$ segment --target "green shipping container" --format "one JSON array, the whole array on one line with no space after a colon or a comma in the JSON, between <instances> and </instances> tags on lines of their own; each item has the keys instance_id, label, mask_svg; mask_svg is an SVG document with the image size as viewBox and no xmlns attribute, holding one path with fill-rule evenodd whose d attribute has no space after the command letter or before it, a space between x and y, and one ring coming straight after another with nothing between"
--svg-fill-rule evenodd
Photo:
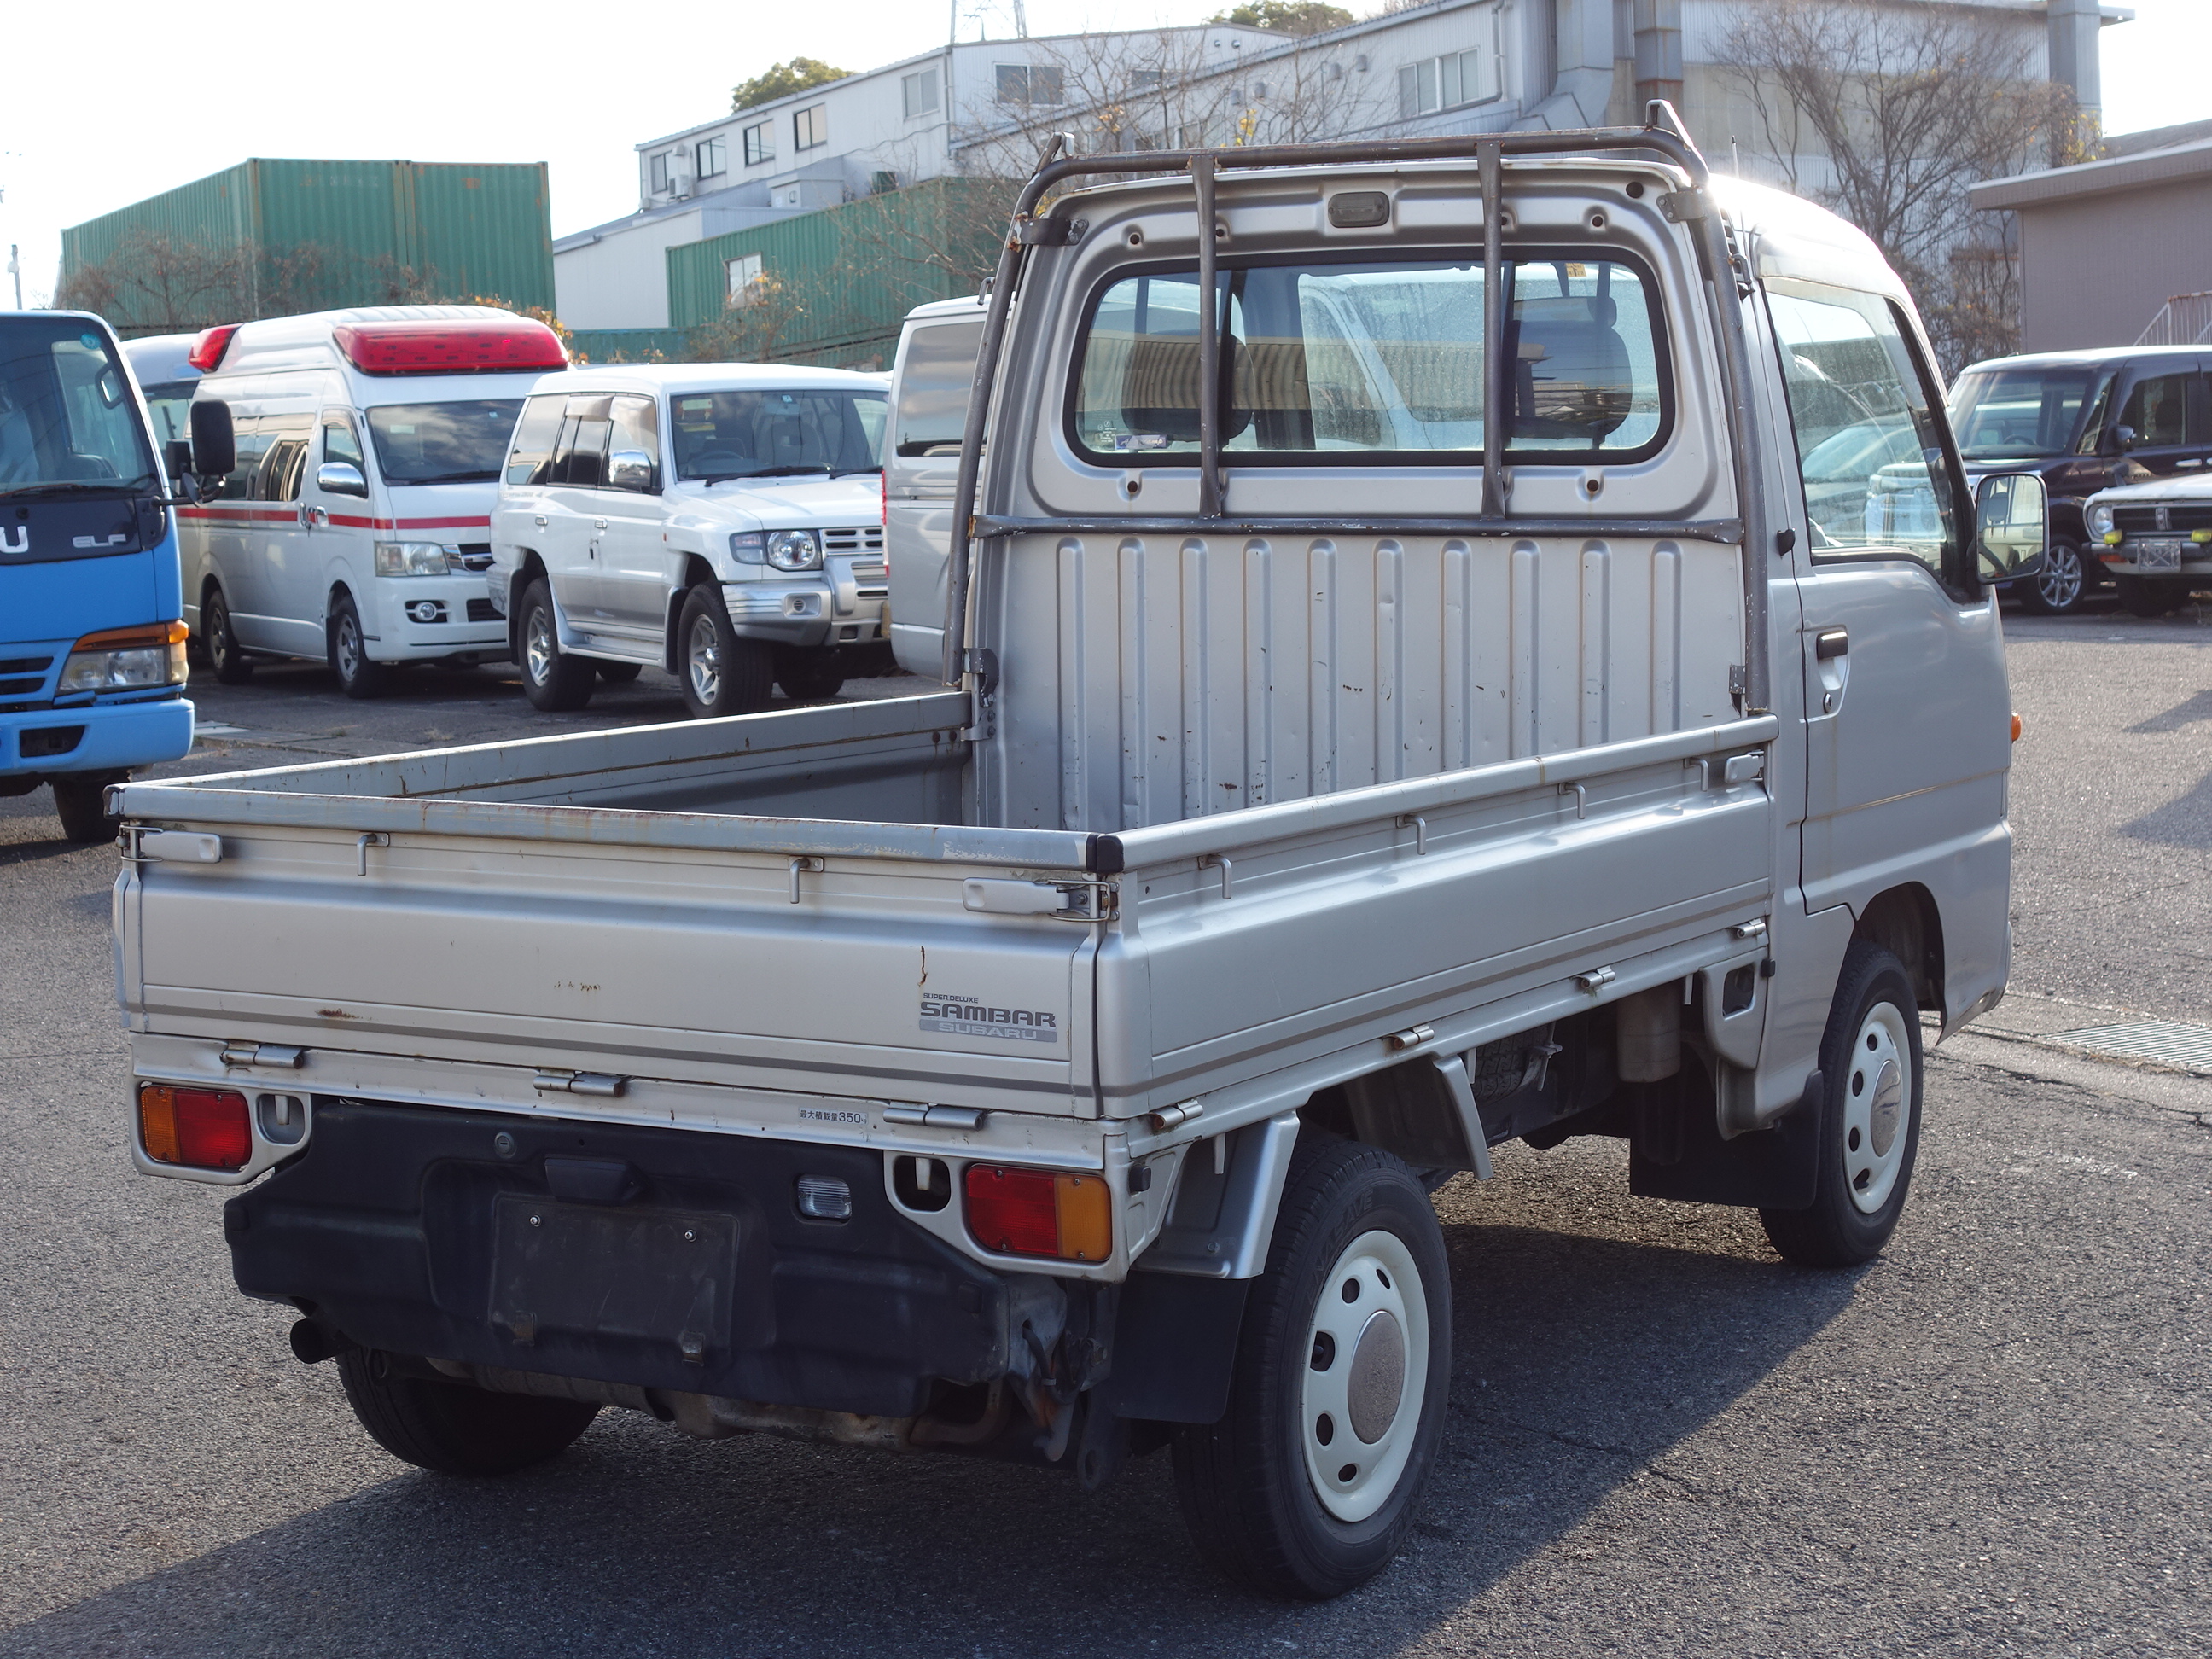
<instances>
[{"instance_id":1,"label":"green shipping container","mask_svg":"<svg viewBox=\"0 0 2212 1659\"><path fill-rule=\"evenodd\" d=\"M1000 180L947 176L771 224L670 248L665 254L671 325L690 334L692 356L889 369L905 313L919 304L974 293L994 265L1016 185ZM732 286L757 275L762 283L750 304L732 307Z\"/></svg>"},{"instance_id":2,"label":"green shipping container","mask_svg":"<svg viewBox=\"0 0 2212 1659\"><path fill-rule=\"evenodd\" d=\"M62 301L102 312L126 335L183 331L219 322L350 306L494 298L517 307L551 307L554 299L546 166L541 162L479 166L410 162L254 159L63 231Z\"/></svg>"}]
</instances>

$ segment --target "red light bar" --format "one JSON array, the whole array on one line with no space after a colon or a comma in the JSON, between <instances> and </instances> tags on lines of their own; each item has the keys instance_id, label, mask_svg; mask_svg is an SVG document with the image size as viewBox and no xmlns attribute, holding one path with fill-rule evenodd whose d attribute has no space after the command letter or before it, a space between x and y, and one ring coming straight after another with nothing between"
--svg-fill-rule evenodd
<instances>
[{"instance_id":1,"label":"red light bar","mask_svg":"<svg viewBox=\"0 0 2212 1659\"><path fill-rule=\"evenodd\" d=\"M189 365L204 374L211 373L218 367L240 325L230 325L210 327L200 334L188 356Z\"/></svg>"},{"instance_id":2,"label":"red light bar","mask_svg":"<svg viewBox=\"0 0 2212 1659\"><path fill-rule=\"evenodd\" d=\"M337 325L332 333L340 352L361 372L372 374L456 374L557 370L568 366L566 354L553 330L533 319L515 318L504 319L441 319L401 322L375 322Z\"/></svg>"}]
</instances>

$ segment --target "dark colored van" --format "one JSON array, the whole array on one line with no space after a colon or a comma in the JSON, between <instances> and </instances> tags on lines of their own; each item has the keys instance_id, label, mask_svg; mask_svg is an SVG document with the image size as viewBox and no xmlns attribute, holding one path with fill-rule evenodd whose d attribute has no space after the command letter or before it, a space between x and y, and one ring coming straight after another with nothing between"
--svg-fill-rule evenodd
<instances>
[{"instance_id":1,"label":"dark colored van","mask_svg":"<svg viewBox=\"0 0 2212 1659\"><path fill-rule=\"evenodd\" d=\"M2101 564L2091 552L2081 514L2087 496L2114 485L2192 474L2212 460L2212 345L2091 349L2006 357L1973 364L1960 374L1950 392L1949 409L1972 486L1984 472L2035 471L2045 478L2049 497L2050 533L2047 561L2039 576L1997 586L2019 596L2029 610L2050 615L2075 612L2090 594L2111 585Z\"/></svg>"}]
</instances>

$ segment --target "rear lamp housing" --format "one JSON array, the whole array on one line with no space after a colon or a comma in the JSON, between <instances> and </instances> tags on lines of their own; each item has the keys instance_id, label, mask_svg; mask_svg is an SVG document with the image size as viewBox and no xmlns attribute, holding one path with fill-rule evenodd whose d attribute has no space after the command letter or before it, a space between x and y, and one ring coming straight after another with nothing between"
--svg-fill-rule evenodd
<instances>
[{"instance_id":1,"label":"rear lamp housing","mask_svg":"<svg viewBox=\"0 0 2212 1659\"><path fill-rule=\"evenodd\" d=\"M334 326L331 336L340 352L360 372L369 374L445 374L550 371L567 368L568 359L558 337L550 327L530 318L514 317L479 319L457 318L346 324Z\"/></svg>"},{"instance_id":2,"label":"rear lamp housing","mask_svg":"<svg viewBox=\"0 0 2212 1659\"><path fill-rule=\"evenodd\" d=\"M181 620L99 632L81 637L72 647L57 684L56 695L147 690L183 684L190 673L186 656L187 627Z\"/></svg>"},{"instance_id":3,"label":"rear lamp housing","mask_svg":"<svg viewBox=\"0 0 2212 1659\"><path fill-rule=\"evenodd\" d=\"M975 1164L967 1169L964 1183L968 1225L977 1243L994 1253L1102 1263L1112 1254L1110 1192L1102 1176Z\"/></svg>"},{"instance_id":4,"label":"rear lamp housing","mask_svg":"<svg viewBox=\"0 0 2212 1659\"><path fill-rule=\"evenodd\" d=\"M137 1092L140 1142L149 1158L160 1164L233 1173L243 1169L252 1159L253 1146L248 1103L243 1094L231 1090L214 1090L170 1084L141 1083Z\"/></svg>"}]
</instances>

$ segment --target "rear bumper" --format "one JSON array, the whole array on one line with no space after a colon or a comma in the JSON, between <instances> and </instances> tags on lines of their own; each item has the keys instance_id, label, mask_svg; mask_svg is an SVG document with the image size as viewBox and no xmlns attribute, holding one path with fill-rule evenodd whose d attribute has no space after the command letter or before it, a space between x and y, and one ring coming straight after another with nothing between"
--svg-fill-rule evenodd
<instances>
[{"instance_id":1,"label":"rear bumper","mask_svg":"<svg viewBox=\"0 0 2212 1659\"><path fill-rule=\"evenodd\" d=\"M47 708L0 715L0 783L22 786L29 780L75 774L118 772L180 758L191 750L194 732L194 705L187 699L173 696L157 701L97 704L70 708Z\"/></svg>"},{"instance_id":2,"label":"rear bumper","mask_svg":"<svg viewBox=\"0 0 2212 1659\"><path fill-rule=\"evenodd\" d=\"M453 1112L317 1097L313 1133L301 1155L224 1206L237 1285L247 1295L296 1305L357 1345L472 1365L890 1417L921 1411L933 1382L988 1383L1009 1370L1009 1329L1066 1294L1055 1282L987 1269L897 1215L886 1199L879 1152L517 1115ZM846 1182L853 1215L842 1224L801 1218L793 1201L800 1174Z\"/></svg>"}]
</instances>

